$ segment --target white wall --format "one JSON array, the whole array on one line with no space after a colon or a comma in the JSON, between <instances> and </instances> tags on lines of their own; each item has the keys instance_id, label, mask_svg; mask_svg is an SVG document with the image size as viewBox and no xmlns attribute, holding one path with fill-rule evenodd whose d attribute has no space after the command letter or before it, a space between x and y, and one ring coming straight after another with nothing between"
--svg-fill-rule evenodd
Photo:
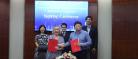
<instances>
[{"instance_id":1,"label":"white wall","mask_svg":"<svg viewBox=\"0 0 138 59\"><path fill-rule=\"evenodd\" d=\"M112 0L98 0L98 59L111 59L112 53L111 54L112 42L111 44L112 40Z\"/></svg>"},{"instance_id":2,"label":"white wall","mask_svg":"<svg viewBox=\"0 0 138 59\"><path fill-rule=\"evenodd\" d=\"M9 24L10 28L10 31L9 29L10 34L9 37L10 35L9 39L10 37L9 42L9 59L23 59L23 49L24 35L24 1L26 0L10 0L10 26Z\"/></svg>"}]
</instances>

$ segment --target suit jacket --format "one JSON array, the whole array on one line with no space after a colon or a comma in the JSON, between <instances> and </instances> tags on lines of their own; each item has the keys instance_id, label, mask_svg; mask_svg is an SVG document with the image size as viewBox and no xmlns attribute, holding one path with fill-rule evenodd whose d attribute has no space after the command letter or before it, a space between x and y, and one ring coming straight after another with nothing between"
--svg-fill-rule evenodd
<instances>
[{"instance_id":1,"label":"suit jacket","mask_svg":"<svg viewBox=\"0 0 138 59\"><path fill-rule=\"evenodd\" d=\"M65 34L65 35L61 33L60 35L64 38L64 42L67 42L68 41L70 36L70 32L66 31Z\"/></svg>"},{"instance_id":2,"label":"suit jacket","mask_svg":"<svg viewBox=\"0 0 138 59\"><path fill-rule=\"evenodd\" d=\"M92 42L93 44L91 46L91 48L97 48L98 40L98 36L97 27L91 26L91 28L89 33L91 40L92 38ZM83 30L88 32L87 27L88 26L83 26L82 29Z\"/></svg>"},{"instance_id":3,"label":"suit jacket","mask_svg":"<svg viewBox=\"0 0 138 59\"><path fill-rule=\"evenodd\" d=\"M65 34L65 35L62 33L60 34L64 39L65 44L67 41L68 43L69 37L70 39L70 34L71 32L70 31L66 31ZM62 53L67 52L71 51L71 47L69 46L67 47L65 47L63 51L64 52Z\"/></svg>"}]
</instances>

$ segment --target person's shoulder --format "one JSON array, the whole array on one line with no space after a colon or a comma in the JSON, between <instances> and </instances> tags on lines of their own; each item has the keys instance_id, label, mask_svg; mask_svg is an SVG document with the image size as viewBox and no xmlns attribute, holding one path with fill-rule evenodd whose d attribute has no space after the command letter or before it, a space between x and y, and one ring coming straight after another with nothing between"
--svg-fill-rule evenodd
<instances>
[{"instance_id":1,"label":"person's shoulder","mask_svg":"<svg viewBox=\"0 0 138 59\"><path fill-rule=\"evenodd\" d=\"M48 34L43 34L46 36L48 36Z\"/></svg>"},{"instance_id":2,"label":"person's shoulder","mask_svg":"<svg viewBox=\"0 0 138 59\"><path fill-rule=\"evenodd\" d=\"M41 35L39 34L35 35L36 37Z\"/></svg>"},{"instance_id":3,"label":"person's shoulder","mask_svg":"<svg viewBox=\"0 0 138 59\"><path fill-rule=\"evenodd\" d=\"M59 40L60 39L64 40L63 36L59 36Z\"/></svg>"},{"instance_id":4,"label":"person's shoulder","mask_svg":"<svg viewBox=\"0 0 138 59\"><path fill-rule=\"evenodd\" d=\"M45 34L37 34L41 36L42 35L43 36L44 35L48 35L44 33Z\"/></svg>"},{"instance_id":5,"label":"person's shoulder","mask_svg":"<svg viewBox=\"0 0 138 59\"><path fill-rule=\"evenodd\" d=\"M88 31L82 30L81 31L81 32L85 32L84 33Z\"/></svg>"},{"instance_id":6,"label":"person's shoulder","mask_svg":"<svg viewBox=\"0 0 138 59\"><path fill-rule=\"evenodd\" d=\"M82 28L86 28L88 26L82 26Z\"/></svg>"},{"instance_id":7,"label":"person's shoulder","mask_svg":"<svg viewBox=\"0 0 138 59\"><path fill-rule=\"evenodd\" d=\"M53 33L52 35L49 35L49 37L54 37Z\"/></svg>"},{"instance_id":8,"label":"person's shoulder","mask_svg":"<svg viewBox=\"0 0 138 59\"><path fill-rule=\"evenodd\" d=\"M71 34L69 35L75 34L75 31L71 32Z\"/></svg>"},{"instance_id":9,"label":"person's shoulder","mask_svg":"<svg viewBox=\"0 0 138 59\"><path fill-rule=\"evenodd\" d=\"M66 31L67 34L71 34L73 32L71 31Z\"/></svg>"},{"instance_id":10,"label":"person's shoulder","mask_svg":"<svg viewBox=\"0 0 138 59\"><path fill-rule=\"evenodd\" d=\"M88 34L88 32L83 30L80 30L84 33L82 34Z\"/></svg>"},{"instance_id":11,"label":"person's shoulder","mask_svg":"<svg viewBox=\"0 0 138 59\"><path fill-rule=\"evenodd\" d=\"M71 36L74 35L75 32L73 31L68 33L70 37Z\"/></svg>"},{"instance_id":12,"label":"person's shoulder","mask_svg":"<svg viewBox=\"0 0 138 59\"><path fill-rule=\"evenodd\" d=\"M40 35L38 33L36 36L35 34L35 39L41 38L40 37Z\"/></svg>"},{"instance_id":13,"label":"person's shoulder","mask_svg":"<svg viewBox=\"0 0 138 59\"><path fill-rule=\"evenodd\" d=\"M85 25L83 26L81 27L88 27Z\"/></svg>"}]
</instances>

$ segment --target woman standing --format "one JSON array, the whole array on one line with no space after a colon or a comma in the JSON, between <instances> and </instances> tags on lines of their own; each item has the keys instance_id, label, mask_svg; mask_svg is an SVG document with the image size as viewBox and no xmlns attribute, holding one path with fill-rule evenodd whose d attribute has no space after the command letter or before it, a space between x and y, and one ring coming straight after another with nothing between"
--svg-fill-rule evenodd
<instances>
[{"instance_id":1,"label":"woman standing","mask_svg":"<svg viewBox=\"0 0 138 59\"><path fill-rule=\"evenodd\" d=\"M46 33L46 29L45 25L40 25L39 30L38 32L40 33L36 35L35 38L35 44L36 46L35 55L34 59L46 59L46 55L47 47L47 43L48 35Z\"/></svg>"},{"instance_id":2,"label":"woman standing","mask_svg":"<svg viewBox=\"0 0 138 59\"><path fill-rule=\"evenodd\" d=\"M55 58L61 55L62 55L63 46L62 48L60 45L64 44L64 40L63 37L62 37L58 34L60 34L60 27L56 26L53 28L53 34L49 36L49 41L53 39L53 40L57 40L58 42L56 48L55 46L56 51L54 52L52 52L48 50L47 53L47 58L45 59L57 59Z\"/></svg>"}]
</instances>

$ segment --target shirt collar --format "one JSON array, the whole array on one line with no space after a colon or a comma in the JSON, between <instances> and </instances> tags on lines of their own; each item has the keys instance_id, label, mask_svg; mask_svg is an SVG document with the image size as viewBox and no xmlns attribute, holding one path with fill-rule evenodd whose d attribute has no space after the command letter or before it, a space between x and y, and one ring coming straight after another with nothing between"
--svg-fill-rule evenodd
<instances>
[{"instance_id":1,"label":"shirt collar","mask_svg":"<svg viewBox=\"0 0 138 59\"><path fill-rule=\"evenodd\" d=\"M79 34L83 31L81 30L77 33L75 30L75 34Z\"/></svg>"},{"instance_id":2,"label":"shirt collar","mask_svg":"<svg viewBox=\"0 0 138 59\"><path fill-rule=\"evenodd\" d=\"M91 25L87 25L87 28L91 28L93 26Z\"/></svg>"}]
</instances>

